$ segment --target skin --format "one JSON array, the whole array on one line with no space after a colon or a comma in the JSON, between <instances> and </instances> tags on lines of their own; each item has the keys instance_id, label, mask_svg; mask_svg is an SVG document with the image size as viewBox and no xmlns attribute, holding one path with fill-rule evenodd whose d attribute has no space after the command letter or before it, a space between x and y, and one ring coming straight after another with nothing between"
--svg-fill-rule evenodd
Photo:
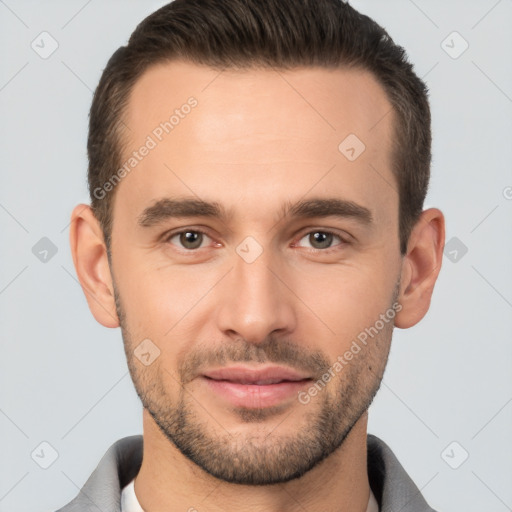
<instances>
[{"instance_id":1,"label":"skin","mask_svg":"<svg viewBox=\"0 0 512 512\"><path fill-rule=\"evenodd\" d=\"M393 326L411 328L426 315L441 264L445 233L443 215L437 208L426 209L412 231L405 257L399 252L398 197L390 159L394 117L384 91L368 71L321 69L220 71L175 60L149 69L134 86L126 113L126 156L138 148L161 122L193 96L199 103L115 188L110 268L101 229L88 205L79 205L73 210L70 240L75 267L93 316L106 327L121 327L130 374L143 405L144 450L142 467L135 481L135 492L144 510L179 510L300 511L366 511L370 491L366 463L367 410L380 385L391 344L393 322L389 322L305 405L292 395L276 407L244 408L232 406L205 386L200 373L239 361L256 369L270 361L306 372L315 381L348 350L358 334L376 323L380 315L399 303ZM168 218L148 227L137 222L143 211L165 197L187 197L217 202L231 212L226 220L204 217ZM339 198L369 209L373 222L367 223L353 217L295 218L283 215L283 203L315 198ZM348 161L337 146L351 132L364 142L366 149L355 161ZM161 352L149 365L142 364L133 351L146 338ZM249 235L262 253L249 264L236 250ZM198 248L175 232L182 229L206 231ZM324 245L314 240L313 233L336 232Z\"/></svg>"}]
</instances>

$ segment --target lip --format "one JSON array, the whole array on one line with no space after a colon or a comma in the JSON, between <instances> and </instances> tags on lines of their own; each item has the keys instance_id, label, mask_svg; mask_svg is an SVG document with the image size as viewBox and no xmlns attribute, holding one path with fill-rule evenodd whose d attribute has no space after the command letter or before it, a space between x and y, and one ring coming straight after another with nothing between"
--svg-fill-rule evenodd
<instances>
[{"instance_id":1,"label":"lip","mask_svg":"<svg viewBox=\"0 0 512 512\"><path fill-rule=\"evenodd\" d=\"M253 368L241 366L231 366L207 371L202 375L214 380L224 380L244 384L267 384L276 383L282 381L298 381L311 378L309 375L302 374L290 368L281 366L269 366L262 368ZM265 382L267 381L275 381L273 382Z\"/></svg>"},{"instance_id":2,"label":"lip","mask_svg":"<svg viewBox=\"0 0 512 512\"><path fill-rule=\"evenodd\" d=\"M312 378L287 367L273 366L257 369L239 366L210 370L204 373L201 378L211 392L235 406L255 409L276 406L285 400L297 396L298 392L311 382Z\"/></svg>"}]
</instances>

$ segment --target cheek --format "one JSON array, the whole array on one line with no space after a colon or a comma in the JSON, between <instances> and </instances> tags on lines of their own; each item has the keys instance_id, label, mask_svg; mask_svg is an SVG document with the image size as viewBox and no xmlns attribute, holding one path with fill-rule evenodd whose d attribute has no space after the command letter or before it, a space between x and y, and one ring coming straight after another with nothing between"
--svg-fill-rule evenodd
<instances>
[{"instance_id":1,"label":"cheek","mask_svg":"<svg viewBox=\"0 0 512 512\"><path fill-rule=\"evenodd\" d=\"M116 280L130 331L140 339L148 338L157 340L167 349L170 340L185 328L190 328L190 323L201 310L201 306L207 303L206 297L222 275L221 269L201 269L190 266L174 266L160 260L157 265L150 263L150 256L141 253L140 256L134 255L127 256L116 269Z\"/></svg>"},{"instance_id":2,"label":"cheek","mask_svg":"<svg viewBox=\"0 0 512 512\"><path fill-rule=\"evenodd\" d=\"M355 264L340 266L329 265L304 274L296 280L296 293L310 309L303 309L309 319L308 323L322 329L327 337L332 337L337 340L337 344L348 342L360 332L375 322L391 305L391 300L398 272L391 271L389 265L372 265L362 262Z\"/></svg>"}]
</instances>

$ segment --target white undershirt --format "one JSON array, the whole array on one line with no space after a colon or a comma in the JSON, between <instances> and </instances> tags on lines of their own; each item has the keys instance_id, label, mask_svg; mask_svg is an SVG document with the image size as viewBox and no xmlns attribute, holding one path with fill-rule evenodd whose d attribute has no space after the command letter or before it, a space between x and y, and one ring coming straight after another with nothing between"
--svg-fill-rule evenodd
<instances>
[{"instance_id":1,"label":"white undershirt","mask_svg":"<svg viewBox=\"0 0 512 512\"><path fill-rule=\"evenodd\" d=\"M139 503L134 490L134 478L128 485L123 488L121 496L121 512L145 512L142 508ZM379 512L378 504L373 493L370 488L370 497L367 508L366 512Z\"/></svg>"},{"instance_id":2,"label":"white undershirt","mask_svg":"<svg viewBox=\"0 0 512 512\"><path fill-rule=\"evenodd\" d=\"M135 478L130 483L123 488L121 495L121 512L145 512L142 508L139 503L134 490L134 484Z\"/></svg>"}]
</instances>

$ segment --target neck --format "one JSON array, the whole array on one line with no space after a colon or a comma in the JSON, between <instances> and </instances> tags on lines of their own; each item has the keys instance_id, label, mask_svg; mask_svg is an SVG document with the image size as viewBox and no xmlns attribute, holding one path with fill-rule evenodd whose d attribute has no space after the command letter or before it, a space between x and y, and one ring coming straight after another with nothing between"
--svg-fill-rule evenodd
<instances>
[{"instance_id":1,"label":"neck","mask_svg":"<svg viewBox=\"0 0 512 512\"><path fill-rule=\"evenodd\" d=\"M135 493L143 509L147 512L170 510L224 512L228 511L247 512L304 512L318 512L328 510L340 512L366 512L370 491L367 469L367 413L363 414L346 438L342 446L303 476L285 483L265 486L252 486L229 483L211 476L187 458L165 437L148 412L143 410L143 462L135 481Z\"/></svg>"}]
</instances>

